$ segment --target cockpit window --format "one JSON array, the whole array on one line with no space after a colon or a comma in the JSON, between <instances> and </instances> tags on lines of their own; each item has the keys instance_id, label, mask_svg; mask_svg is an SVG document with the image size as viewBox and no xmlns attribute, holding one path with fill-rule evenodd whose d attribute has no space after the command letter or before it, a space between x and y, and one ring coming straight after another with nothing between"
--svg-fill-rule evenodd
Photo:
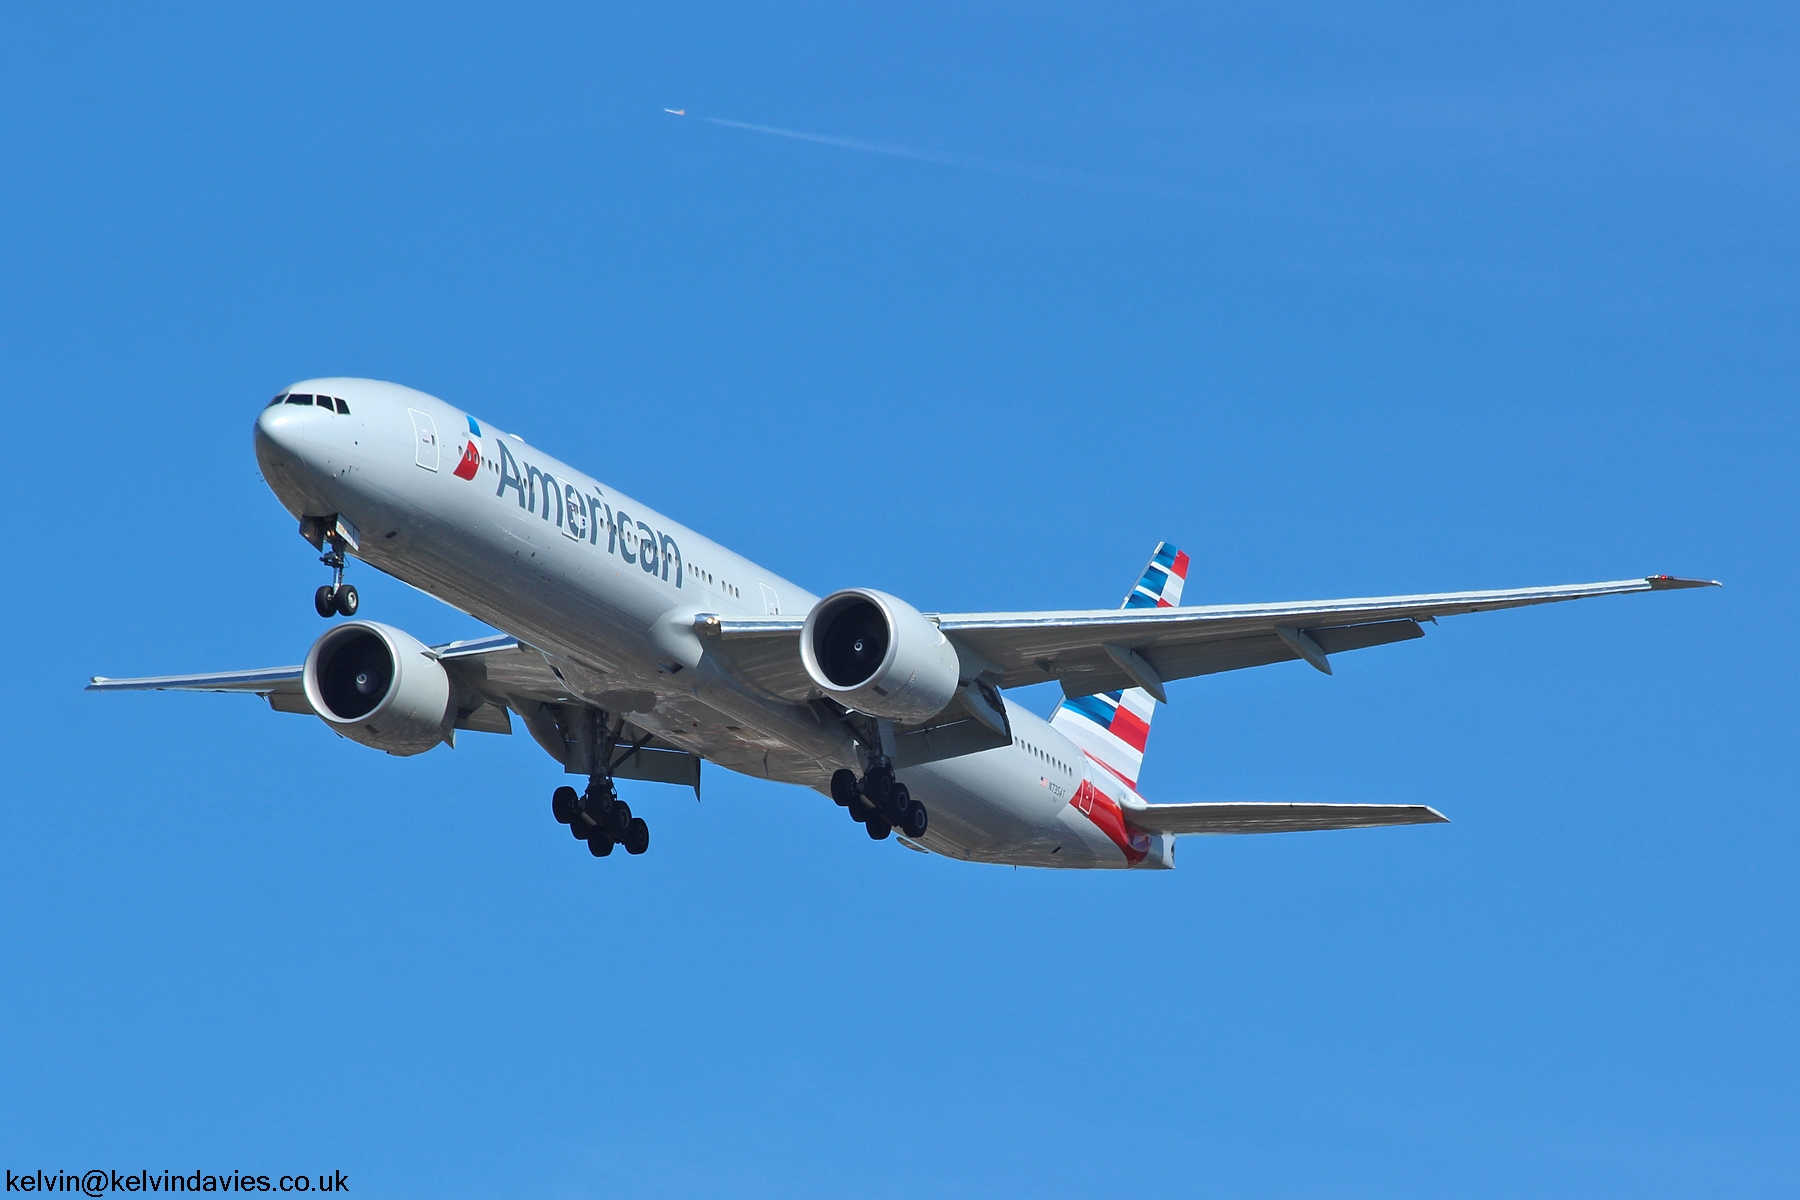
<instances>
[{"instance_id":1,"label":"cockpit window","mask_svg":"<svg viewBox=\"0 0 1800 1200\"><path fill-rule=\"evenodd\" d=\"M309 394L289 394L286 399L286 403L290 404L311 406L313 402L313 396Z\"/></svg>"},{"instance_id":2,"label":"cockpit window","mask_svg":"<svg viewBox=\"0 0 1800 1200\"><path fill-rule=\"evenodd\" d=\"M350 412L349 407L343 398L335 398L336 412L341 415L349 415Z\"/></svg>"},{"instance_id":3,"label":"cockpit window","mask_svg":"<svg viewBox=\"0 0 1800 1200\"><path fill-rule=\"evenodd\" d=\"M266 407L272 407L283 403L287 397L287 393L281 393L272 399Z\"/></svg>"}]
</instances>

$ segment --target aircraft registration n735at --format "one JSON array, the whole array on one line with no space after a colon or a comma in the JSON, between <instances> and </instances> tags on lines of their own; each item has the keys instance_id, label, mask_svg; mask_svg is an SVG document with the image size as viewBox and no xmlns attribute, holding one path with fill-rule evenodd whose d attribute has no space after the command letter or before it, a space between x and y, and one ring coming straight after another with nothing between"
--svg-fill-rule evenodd
<instances>
[{"instance_id":1,"label":"aircraft registration n735at","mask_svg":"<svg viewBox=\"0 0 1800 1200\"><path fill-rule=\"evenodd\" d=\"M1177 835L1265 833L1443 822L1426 805L1145 801L1136 788L1151 717L1172 680L1299 659L1330 675L1332 655L1422 637L1422 623L1446 616L1591 597L1709 586L1710 581L1661 576L1576 585L1339 600L1181 607L1189 557L1162 543L1118 610L929 614L886 592L853 586L821 598L447 402L391 382L324 377L295 384L269 402L255 422L254 447L265 479L335 575L314 597L321 616L355 617L358 594L342 577L349 554L505 632L480 639L429 646L391 625L355 619L335 623L294 667L91 682L90 691L150 689L255 693L281 713L315 714L341 736L396 756L423 753L465 731L511 734L513 716L581 788L555 788L552 814L596 856L647 850L649 827L615 792L618 778L700 787L702 761L829 794L871 836L969 861L1065 868L1171 868ZM1054 680L1064 694L1047 721L1006 698L1006 689Z\"/></svg>"}]
</instances>

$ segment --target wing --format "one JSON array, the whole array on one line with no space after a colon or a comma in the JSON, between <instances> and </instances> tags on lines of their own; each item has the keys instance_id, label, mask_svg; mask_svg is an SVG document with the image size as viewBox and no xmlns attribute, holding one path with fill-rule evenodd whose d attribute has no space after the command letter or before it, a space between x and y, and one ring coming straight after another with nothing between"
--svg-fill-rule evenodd
<instances>
[{"instance_id":1,"label":"wing","mask_svg":"<svg viewBox=\"0 0 1800 1200\"><path fill-rule=\"evenodd\" d=\"M266 695L279 690L300 690L302 667L297 665L242 671L117 679L94 675L85 690L92 691L165 690L187 691L232 692Z\"/></svg>"},{"instance_id":2,"label":"wing","mask_svg":"<svg viewBox=\"0 0 1800 1200\"><path fill-rule=\"evenodd\" d=\"M302 686L302 666L295 665L243 671L117 679L94 675L85 690L102 692L148 690L215 692L233 692L262 696L276 712L313 713Z\"/></svg>"},{"instance_id":3,"label":"wing","mask_svg":"<svg viewBox=\"0 0 1800 1200\"><path fill-rule=\"evenodd\" d=\"M1713 586L1714 582L1661 575L1638 579L1549 587L1248 605L1007 613L947 613L932 617L971 662L983 665L991 682L1007 689L1056 679L1069 697L1138 686L1165 700L1164 681L1301 659L1330 674L1329 654L1424 636L1420 623L1441 617L1602 596ZM795 617L722 617L708 614L696 620L696 629L719 640L738 668L767 691L793 700L815 695L800 663L797 643L803 620Z\"/></svg>"},{"instance_id":4,"label":"wing","mask_svg":"<svg viewBox=\"0 0 1800 1200\"><path fill-rule=\"evenodd\" d=\"M566 688L541 654L506 635L441 644L430 648L460 685L461 703L455 728L482 732L511 733L507 708L570 701ZM238 671L118 679L94 676L85 690L103 692L150 690L242 693L262 696L275 711L314 714L304 690L301 665Z\"/></svg>"},{"instance_id":5,"label":"wing","mask_svg":"<svg viewBox=\"0 0 1800 1200\"><path fill-rule=\"evenodd\" d=\"M583 742L584 713L602 708L593 698L581 696L545 654L505 634L429 647L456 683L458 710L454 726L458 730L511 734L510 713L516 713L540 746L567 769L587 773L594 767L595 739L591 732ZM94 676L86 691L147 690L233 692L263 696L275 711L315 714L305 694L300 665L243 671L117 679ZM609 755L608 771L618 777L699 787L698 758L620 716L609 721L610 737L601 743Z\"/></svg>"},{"instance_id":6,"label":"wing","mask_svg":"<svg viewBox=\"0 0 1800 1200\"><path fill-rule=\"evenodd\" d=\"M1447 818L1428 806L1416 805L1376 804L1300 804L1233 802L1215 803L1159 804L1123 809L1126 822L1145 833L1223 835L1316 831L1447 822Z\"/></svg>"}]
</instances>

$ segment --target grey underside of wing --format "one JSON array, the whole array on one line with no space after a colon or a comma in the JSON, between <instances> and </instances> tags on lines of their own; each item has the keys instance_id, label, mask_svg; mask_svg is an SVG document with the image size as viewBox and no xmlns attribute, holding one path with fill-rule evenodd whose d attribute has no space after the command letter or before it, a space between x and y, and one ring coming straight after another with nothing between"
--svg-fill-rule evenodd
<instances>
[{"instance_id":1,"label":"grey underside of wing","mask_svg":"<svg viewBox=\"0 0 1800 1200\"><path fill-rule=\"evenodd\" d=\"M1423 637L1420 622L1448 616L1608 595L1707 586L1709 581L1657 577L1549 587L1284 603L1173 608L997 613L941 614L933 619L973 661L990 665L1001 688L1058 680L1070 696L1135 686L1142 682L1126 671L1120 659L1135 653L1159 680L1171 680L1299 659L1308 642L1325 655ZM718 639L726 656L753 682L773 694L794 700L817 695L801 664L797 645L803 622L793 617L709 617L697 624L702 633Z\"/></svg>"},{"instance_id":2,"label":"grey underside of wing","mask_svg":"<svg viewBox=\"0 0 1800 1200\"><path fill-rule=\"evenodd\" d=\"M1447 818L1428 806L1417 805L1305 804L1232 802L1154 805L1124 810L1125 821L1143 832L1191 835L1230 835L1333 830L1447 822Z\"/></svg>"},{"instance_id":3,"label":"grey underside of wing","mask_svg":"<svg viewBox=\"0 0 1800 1200\"><path fill-rule=\"evenodd\" d=\"M806 672L799 651L799 639L802 623L788 618L779 622L769 621L730 623L723 635L723 653L733 667L755 686L773 696L790 701L805 701L822 695Z\"/></svg>"}]
</instances>

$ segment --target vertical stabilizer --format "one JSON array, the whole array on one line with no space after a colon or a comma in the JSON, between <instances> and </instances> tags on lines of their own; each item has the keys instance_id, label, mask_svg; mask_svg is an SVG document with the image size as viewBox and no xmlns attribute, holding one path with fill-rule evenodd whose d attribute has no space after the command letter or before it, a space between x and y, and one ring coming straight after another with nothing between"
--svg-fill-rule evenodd
<instances>
[{"instance_id":1,"label":"vertical stabilizer","mask_svg":"<svg viewBox=\"0 0 1800 1200\"><path fill-rule=\"evenodd\" d=\"M1052 713L1050 723L1092 758L1135 789L1156 701L1142 689L1134 688L1063 700ZM1166 541L1158 546L1142 575L1121 606L1126 609L1172 607L1179 604L1189 564L1188 556Z\"/></svg>"}]
</instances>

